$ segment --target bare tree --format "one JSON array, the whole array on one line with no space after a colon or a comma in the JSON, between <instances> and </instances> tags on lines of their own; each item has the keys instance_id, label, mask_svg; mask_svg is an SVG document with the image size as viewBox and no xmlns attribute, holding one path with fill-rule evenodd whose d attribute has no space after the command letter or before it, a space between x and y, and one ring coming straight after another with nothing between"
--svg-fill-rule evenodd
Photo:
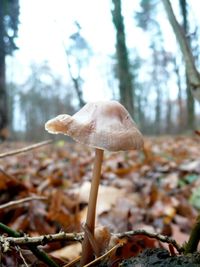
<instances>
[{"instance_id":1,"label":"bare tree","mask_svg":"<svg viewBox=\"0 0 200 267\"><path fill-rule=\"evenodd\" d=\"M70 93L69 86L62 83L62 79L58 76L55 76L49 66L45 62L41 65L31 65L31 74L23 85L21 90L18 90L19 105L19 109L18 111L23 122L23 127L18 127L17 131L25 131L21 136L26 140L38 140L41 138L46 136L44 129L44 124L49 118L53 117L58 114L66 113L70 114L74 113L73 101L73 97ZM20 137L17 134L16 132L16 137Z\"/></svg>"},{"instance_id":2,"label":"bare tree","mask_svg":"<svg viewBox=\"0 0 200 267\"><path fill-rule=\"evenodd\" d=\"M186 72L188 77L188 82L190 86L193 96L200 101L200 75L197 69L195 64L195 60L189 45L188 42L187 38L184 32L184 31L178 22L173 11L171 4L169 0L162 0L170 23L172 27L180 47L185 63Z\"/></svg>"},{"instance_id":3,"label":"bare tree","mask_svg":"<svg viewBox=\"0 0 200 267\"><path fill-rule=\"evenodd\" d=\"M88 65L90 58L92 55L92 50L87 41L82 35L81 32L81 28L80 24L76 21L75 20L75 25L77 29L70 37L70 44L68 47L64 46L67 60L67 64L70 77L73 83L74 88L79 102L79 106L80 108L85 105L85 102L83 97L83 93L82 86L84 82L84 79L83 79L81 74L83 67Z\"/></svg>"}]
</instances>

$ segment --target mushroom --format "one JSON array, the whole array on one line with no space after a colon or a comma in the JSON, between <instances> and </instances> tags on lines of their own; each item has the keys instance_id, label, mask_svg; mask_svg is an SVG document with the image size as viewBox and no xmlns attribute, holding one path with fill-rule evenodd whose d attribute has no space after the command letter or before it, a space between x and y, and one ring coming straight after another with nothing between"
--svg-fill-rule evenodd
<instances>
[{"instance_id":1,"label":"mushroom","mask_svg":"<svg viewBox=\"0 0 200 267\"><path fill-rule=\"evenodd\" d=\"M135 149L141 149L143 146L143 140L142 135L126 109L121 104L116 101L102 101L98 102L88 103L72 116L64 114L58 116L48 121L45 125L45 129L49 132L55 134L61 133L70 136L76 141L89 146L95 148L95 158L88 205L88 211L85 225L94 238L96 206L97 197L101 174L101 169L103 158L103 154L104 150L111 151L123 151ZM84 240L82 246L82 253L81 266L87 264L93 257L91 242L85 231Z\"/></svg>"}]
</instances>

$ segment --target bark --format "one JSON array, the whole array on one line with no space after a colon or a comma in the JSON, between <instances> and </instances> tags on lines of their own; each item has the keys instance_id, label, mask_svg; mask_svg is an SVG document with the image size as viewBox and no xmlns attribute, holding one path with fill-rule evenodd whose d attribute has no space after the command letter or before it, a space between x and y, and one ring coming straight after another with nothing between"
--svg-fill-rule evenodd
<instances>
[{"instance_id":1,"label":"bark","mask_svg":"<svg viewBox=\"0 0 200 267\"><path fill-rule=\"evenodd\" d=\"M187 39L184 33L184 31L179 24L175 16L169 0L162 0L170 23L172 27L180 47L185 63L186 71L188 78L188 82L190 86L190 88L195 98L196 97L200 102L200 75L195 65L195 61L192 53Z\"/></svg>"},{"instance_id":2,"label":"bark","mask_svg":"<svg viewBox=\"0 0 200 267\"><path fill-rule=\"evenodd\" d=\"M126 44L125 36L125 32L123 18L121 10L121 0L113 0L113 3L114 7L112 11L112 16L114 25L116 29L116 43L117 65L117 74L119 81L120 102L125 106L131 115L133 115L134 111L134 91L132 77L130 70L130 65L128 56L128 52Z\"/></svg>"}]
</instances>

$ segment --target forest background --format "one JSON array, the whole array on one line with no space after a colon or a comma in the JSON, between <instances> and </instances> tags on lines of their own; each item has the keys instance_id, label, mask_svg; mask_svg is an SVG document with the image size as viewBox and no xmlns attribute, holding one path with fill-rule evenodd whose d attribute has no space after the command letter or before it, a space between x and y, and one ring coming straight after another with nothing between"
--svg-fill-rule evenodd
<instances>
[{"instance_id":1,"label":"forest background","mask_svg":"<svg viewBox=\"0 0 200 267\"><path fill-rule=\"evenodd\" d=\"M143 133L153 135L186 133L197 128L199 124L199 105L193 98L190 91L192 84L188 76L187 66L183 52L180 48L180 41L170 25L163 3L170 1L144 0L133 1L126 0L100 1L74 1L74 5L69 1L53 1L49 4L45 0L40 6L36 1L0 0L0 131L2 139L8 138L12 140L40 140L45 138L44 123L50 118L61 113L67 113L72 114L88 101L96 101L107 99L115 99L120 101L129 111ZM200 61L199 54L199 23L198 4L194 1L178 0L173 2L172 8L192 55L192 60L197 69Z\"/></svg>"},{"instance_id":2,"label":"forest background","mask_svg":"<svg viewBox=\"0 0 200 267\"><path fill-rule=\"evenodd\" d=\"M35 237L41 239L43 234L50 234L50 240L64 231L79 234L85 221L94 155L94 151L86 146L61 141L55 142L51 140L28 146L27 141L33 143L49 138L44 126L46 121L62 113L73 114L87 102L114 99L120 101L127 109L145 136L143 150L114 153L106 152L103 163L96 225L105 225L112 234L133 231L124 242L124 251L119 255L117 251L108 259L108 265L139 254L144 248L161 245L154 242L159 239L157 233L161 234L161 242L172 243L178 252L190 254L196 251L199 241L199 229L200 191L200 179L199 104L196 100L200 101L199 46L200 9L198 1L174 0L134 0L103 0L99 1L89 0L36 0L0 0L0 141L8 140L1 143L0 190L0 231L10 236L2 235L1 247L7 250L1 254L0 261L4 266L34 265L40 260L46 263L51 259L44 253L51 253L60 266L69 262L82 253L80 244L69 244L60 239L44 247L43 259L36 243L26 247L34 253L20 248L14 240L9 241L13 236L20 237L22 232L30 236L31 240ZM157 234L150 244L142 245L133 232L138 229L145 229ZM174 249L169 246L170 256L175 256ZM103 254L109 247L101 244ZM173 237L175 242L169 241L168 237ZM128 246L130 254L125 256ZM35 149L45 145L45 148Z\"/></svg>"}]
</instances>

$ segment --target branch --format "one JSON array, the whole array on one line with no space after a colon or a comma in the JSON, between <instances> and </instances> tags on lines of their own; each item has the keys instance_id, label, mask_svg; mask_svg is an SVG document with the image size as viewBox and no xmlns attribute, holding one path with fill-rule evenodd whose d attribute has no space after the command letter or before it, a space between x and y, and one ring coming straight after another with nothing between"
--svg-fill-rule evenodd
<instances>
[{"instance_id":1,"label":"branch","mask_svg":"<svg viewBox=\"0 0 200 267\"><path fill-rule=\"evenodd\" d=\"M20 182L17 180L18 179L13 176L7 173L1 168L0 167L0 172L9 179L11 180L15 180L13 181L18 182L16 181Z\"/></svg>"},{"instance_id":2,"label":"branch","mask_svg":"<svg viewBox=\"0 0 200 267\"><path fill-rule=\"evenodd\" d=\"M69 54L66 48L65 47L64 43L63 41L63 46L65 51L67 62L68 69L70 77L71 78L77 95L79 102L79 106L82 107L85 105L85 101L83 99L82 92L82 88L81 90L80 85L79 81L81 78L80 79L80 75L79 73L77 78L75 78L72 73L72 72L71 68L72 69L69 59Z\"/></svg>"},{"instance_id":3,"label":"branch","mask_svg":"<svg viewBox=\"0 0 200 267\"><path fill-rule=\"evenodd\" d=\"M27 244L27 246L38 259L47 264L47 266L52 267L59 267L59 265L52 260L45 252L40 249L38 249L35 245L31 244ZM14 237L19 238L20 238L21 234L18 232L13 230L5 225L1 223L0 224L0 229L4 231L6 233ZM8 243L5 243L1 245L7 245L3 247L8 247ZM2 244L2 241L1 242Z\"/></svg>"},{"instance_id":4,"label":"branch","mask_svg":"<svg viewBox=\"0 0 200 267\"><path fill-rule=\"evenodd\" d=\"M162 0L166 12L168 17L168 19L172 27L181 50L185 63L186 67L186 71L190 82L191 87L193 90L194 96L195 94L196 89L200 89L200 75L195 65L195 61L186 37L183 31L183 30L177 20L173 11L171 4L169 0Z\"/></svg>"},{"instance_id":5,"label":"branch","mask_svg":"<svg viewBox=\"0 0 200 267\"><path fill-rule=\"evenodd\" d=\"M44 235L37 237L30 237L26 236L20 237L3 237L1 241L1 243L9 243L13 245L25 245L30 244L39 245L43 245L43 246L51 242L60 241L65 241L63 240L70 241L82 241L84 236L83 233L71 233L59 232L61 233Z\"/></svg>"},{"instance_id":6,"label":"branch","mask_svg":"<svg viewBox=\"0 0 200 267\"><path fill-rule=\"evenodd\" d=\"M7 203L0 205L0 210L3 209L14 207L23 203L35 200L47 200L47 197L39 196L33 196L29 197L13 201L11 201Z\"/></svg>"},{"instance_id":7,"label":"branch","mask_svg":"<svg viewBox=\"0 0 200 267\"><path fill-rule=\"evenodd\" d=\"M0 159L8 156L11 156L22 153L38 148L51 143L53 142L52 140L49 140L45 141L35 144L19 149L15 150L0 154Z\"/></svg>"},{"instance_id":8,"label":"branch","mask_svg":"<svg viewBox=\"0 0 200 267\"><path fill-rule=\"evenodd\" d=\"M22 237L3 237L0 243L4 243L8 244L9 243L13 245L25 245L29 244L40 245L45 245L48 243L52 242L65 240L66 241L82 241L83 239L84 234L82 233L68 233L62 232L57 234L38 236L40 237L26 237L28 236ZM132 231L128 231L123 233L113 234L111 235L120 239L120 238L133 236L136 235L144 235L151 238L155 238L155 239L164 243L172 244L180 254L184 251L184 248L179 245L173 238L156 233L149 232L145 230L134 230Z\"/></svg>"},{"instance_id":9,"label":"branch","mask_svg":"<svg viewBox=\"0 0 200 267\"><path fill-rule=\"evenodd\" d=\"M164 243L172 244L180 254L184 251L184 248L182 247L172 238L171 237L162 235L163 234L149 232L145 230L135 230L131 231L128 231L123 233L115 234L118 238L127 237L137 235L144 235L151 238L154 238Z\"/></svg>"}]
</instances>

